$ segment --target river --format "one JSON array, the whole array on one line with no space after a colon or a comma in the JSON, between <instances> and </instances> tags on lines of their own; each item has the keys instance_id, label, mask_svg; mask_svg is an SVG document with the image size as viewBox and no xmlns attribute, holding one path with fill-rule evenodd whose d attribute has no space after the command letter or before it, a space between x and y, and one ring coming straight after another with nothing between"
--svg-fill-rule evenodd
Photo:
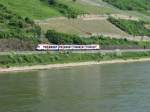
<instances>
[{"instance_id":1,"label":"river","mask_svg":"<svg viewBox=\"0 0 150 112\"><path fill-rule=\"evenodd\" d=\"M35 71L31 72L15 73L10 73L0 74L0 112L149 112L150 110L150 62L144 62L140 63L135 63L113 64L85 66L56 69Z\"/></svg>"}]
</instances>

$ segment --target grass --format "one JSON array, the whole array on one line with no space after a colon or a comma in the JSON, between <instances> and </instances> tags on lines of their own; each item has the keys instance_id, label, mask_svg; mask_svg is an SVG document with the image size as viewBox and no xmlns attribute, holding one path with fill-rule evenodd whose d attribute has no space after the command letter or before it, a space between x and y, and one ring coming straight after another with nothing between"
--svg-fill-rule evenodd
<instances>
[{"instance_id":1,"label":"grass","mask_svg":"<svg viewBox=\"0 0 150 112\"><path fill-rule=\"evenodd\" d=\"M85 54L67 53L61 53L51 54L49 53L45 54L41 54L23 55L12 54L10 55L0 55L0 66L2 67L6 67L8 68L12 66L22 66L29 65L48 64L65 63L78 62L95 61L103 61L107 60L122 59L131 59L146 58L150 57L150 52L131 52L121 53L115 52L117 53L97 53L93 54L91 53Z\"/></svg>"},{"instance_id":2,"label":"grass","mask_svg":"<svg viewBox=\"0 0 150 112\"><path fill-rule=\"evenodd\" d=\"M29 17L33 19L43 19L48 18L54 16L59 16L62 14L58 13L60 12L54 9L55 8L51 8L47 5L49 4L44 3L39 0L0 0L0 4L3 4L4 5L9 9L19 15L23 17Z\"/></svg>"},{"instance_id":3,"label":"grass","mask_svg":"<svg viewBox=\"0 0 150 112\"><path fill-rule=\"evenodd\" d=\"M0 0L0 4L6 5L5 6L9 9L14 12L21 16L25 17L29 17L33 19L44 19L52 17L62 16L62 14L56 9L52 7L49 7L47 3L43 2L42 2L39 0ZM101 0L84 0L86 1L79 0L75 3L72 2L72 0L56 0L60 3L62 3L66 5L75 9L83 11L90 14L112 14L117 13L121 14L134 15L139 17L143 20L149 20L150 22L150 18L144 15L137 12L130 12L122 11L106 3ZM91 2L88 2L89 1Z\"/></svg>"},{"instance_id":4,"label":"grass","mask_svg":"<svg viewBox=\"0 0 150 112\"><path fill-rule=\"evenodd\" d=\"M19 39L31 38L29 39L36 37L38 33L39 35L41 28L36 25L35 25L34 21L29 18L23 18L20 16L7 9L8 8L0 4L0 39L3 38L3 39L10 38L21 38Z\"/></svg>"},{"instance_id":5,"label":"grass","mask_svg":"<svg viewBox=\"0 0 150 112\"><path fill-rule=\"evenodd\" d=\"M150 4L149 0L102 0L109 3L115 6L116 7L117 7L123 10L139 11L148 15L150 15L150 13L148 12L150 9Z\"/></svg>"},{"instance_id":6,"label":"grass","mask_svg":"<svg viewBox=\"0 0 150 112\"><path fill-rule=\"evenodd\" d=\"M47 24L41 23L40 25L43 30L46 31L49 29L53 29L59 32L67 33L72 34L84 35L88 35L89 33L96 34L94 33L110 34L115 35L117 34L122 36L126 36L129 34L127 34L118 28L114 26L114 25L110 23L106 20L90 20L74 19L52 19L50 20L49 21L45 23Z\"/></svg>"},{"instance_id":7,"label":"grass","mask_svg":"<svg viewBox=\"0 0 150 112\"><path fill-rule=\"evenodd\" d=\"M57 9L53 7L49 7L47 3L46 2L42 2L39 0L8 0L0 0L0 3L4 5L17 14L24 17L29 17L33 19L43 19L52 17L61 16L63 15L57 10ZM65 5L73 8L74 9L82 11L86 13L93 14L103 14L107 13L108 14L117 12L112 9L113 8L105 7L94 6L92 5L87 3L80 0L76 0L78 1L75 3L71 1L73 0L56 0L59 2L57 3L65 4Z\"/></svg>"},{"instance_id":8,"label":"grass","mask_svg":"<svg viewBox=\"0 0 150 112\"><path fill-rule=\"evenodd\" d=\"M122 10L114 6L109 4L110 3L105 2L102 0L78 0L76 1L78 2L74 3L70 0L57 0L60 2L66 4L70 6L81 10L88 13L89 14L109 14L107 15L112 14L119 14L123 15L134 16L139 18L144 21L150 21L150 16L149 16L144 13L134 10L130 11L126 10ZM122 1L123 0L118 0L118 1ZM125 1L127 0L124 0Z\"/></svg>"},{"instance_id":9,"label":"grass","mask_svg":"<svg viewBox=\"0 0 150 112\"><path fill-rule=\"evenodd\" d=\"M109 18L108 20L113 24L115 25L124 31L125 31L130 34L136 36L150 36L150 29L144 26L147 24L148 24L148 23L141 21L137 21L127 20L119 19Z\"/></svg>"},{"instance_id":10,"label":"grass","mask_svg":"<svg viewBox=\"0 0 150 112\"><path fill-rule=\"evenodd\" d=\"M109 14L118 12L118 10L110 6L106 5L105 3L101 1L102 2L98 1L99 2L95 1L92 0L92 4L91 2L87 2L88 0L87 1L77 0L76 2L72 2L72 0L58 0L58 2L65 4L79 10L81 10L87 13L92 14L107 14L105 13ZM105 6L104 8L104 3L105 5Z\"/></svg>"}]
</instances>

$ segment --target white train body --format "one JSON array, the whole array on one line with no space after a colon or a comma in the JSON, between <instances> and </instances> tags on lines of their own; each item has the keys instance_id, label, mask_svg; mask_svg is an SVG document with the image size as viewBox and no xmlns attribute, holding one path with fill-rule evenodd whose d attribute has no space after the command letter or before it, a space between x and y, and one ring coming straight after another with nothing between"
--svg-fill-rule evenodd
<instances>
[{"instance_id":1,"label":"white train body","mask_svg":"<svg viewBox=\"0 0 150 112\"><path fill-rule=\"evenodd\" d=\"M99 50L100 48L100 46L96 44L92 45L55 45L43 44L39 44L36 49L36 50L43 51L41 50L46 51L52 51L67 50Z\"/></svg>"}]
</instances>

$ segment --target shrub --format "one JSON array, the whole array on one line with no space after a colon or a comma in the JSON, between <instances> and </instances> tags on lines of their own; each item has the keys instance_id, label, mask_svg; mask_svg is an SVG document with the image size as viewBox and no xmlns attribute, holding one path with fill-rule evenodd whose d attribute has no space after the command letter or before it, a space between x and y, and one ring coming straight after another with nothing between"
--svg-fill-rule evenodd
<instances>
[{"instance_id":1,"label":"shrub","mask_svg":"<svg viewBox=\"0 0 150 112\"><path fill-rule=\"evenodd\" d=\"M124 31L125 31L130 34L136 36L150 36L150 29L148 29L144 26L146 23L142 21L133 21L129 20L117 19L111 17L111 18L108 19L111 23L115 25Z\"/></svg>"}]
</instances>

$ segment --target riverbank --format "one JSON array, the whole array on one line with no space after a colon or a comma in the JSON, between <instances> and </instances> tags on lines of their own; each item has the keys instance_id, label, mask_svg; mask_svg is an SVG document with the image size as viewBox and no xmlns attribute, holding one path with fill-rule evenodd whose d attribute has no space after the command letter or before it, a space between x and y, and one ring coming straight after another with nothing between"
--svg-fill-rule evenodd
<instances>
[{"instance_id":1,"label":"riverbank","mask_svg":"<svg viewBox=\"0 0 150 112\"><path fill-rule=\"evenodd\" d=\"M48 69L57 68L73 67L80 66L94 65L107 64L123 63L139 62L150 61L150 58L142 58L140 59L126 59L128 60L118 59L106 61L98 61L100 62L96 61L82 62L76 63L72 63L56 64L40 65L29 66L19 67L1 68L0 69L0 73L9 72L14 72L25 71L40 70Z\"/></svg>"},{"instance_id":2,"label":"riverbank","mask_svg":"<svg viewBox=\"0 0 150 112\"><path fill-rule=\"evenodd\" d=\"M115 51L113 51L115 52L111 52L105 53L107 52L93 53L74 53L68 52L60 53L52 53L48 52L44 54L17 54L11 53L13 54L0 55L0 72L4 72L23 71L34 70L47 69L56 68L69 67L87 65L99 64L116 63L130 62L145 61L150 61L150 51L137 52L139 51L128 52Z\"/></svg>"}]
</instances>

